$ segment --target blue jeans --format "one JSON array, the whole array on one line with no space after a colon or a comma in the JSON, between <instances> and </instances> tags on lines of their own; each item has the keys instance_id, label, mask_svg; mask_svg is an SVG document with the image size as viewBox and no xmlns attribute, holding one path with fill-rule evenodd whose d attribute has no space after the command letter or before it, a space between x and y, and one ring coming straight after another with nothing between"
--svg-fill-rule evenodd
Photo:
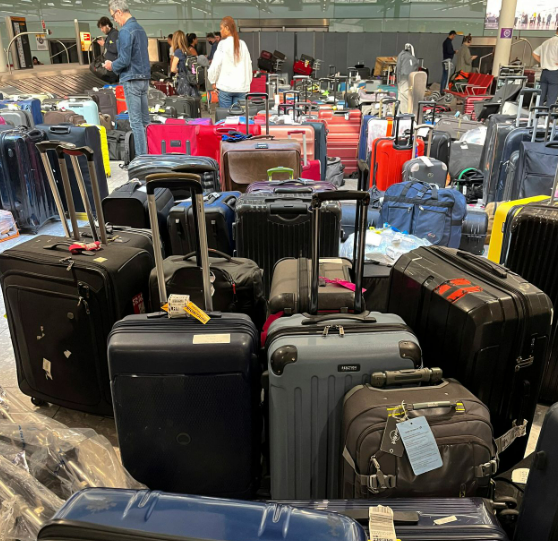
<instances>
[{"instance_id":1,"label":"blue jeans","mask_svg":"<svg viewBox=\"0 0 558 541\"><path fill-rule=\"evenodd\" d=\"M444 92L446 88L446 85L448 81L448 70L444 67L443 66L443 71L441 85L441 92Z\"/></svg>"},{"instance_id":2,"label":"blue jeans","mask_svg":"<svg viewBox=\"0 0 558 541\"><path fill-rule=\"evenodd\" d=\"M148 96L149 80L129 80L122 83L124 90L128 110L130 125L134 136L135 152L137 156L148 154L146 132L146 128L150 121L147 94Z\"/></svg>"},{"instance_id":3,"label":"blue jeans","mask_svg":"<svg viewBox=\"0 0 558 541\"><path fill-rule=\"evenodd\" d=\"M245 100L246 94L244 93L238 93L226 92L219 89L218 97L219 95L219 107L227 108L231 107L235 103L240 103Z\"/></svg>"},{"instance_id":4,"label":"blue jeans","mask_svg":"<svg viewBox=\"0 0 558 541\"><path fill-rule=\"evenodd\" d=\"M555 104L558 97L558 71L543 70L540 79L540 85L541 91L540 102L541 106L545 106L545 100L548 107Z\"/></svg>"}]
</instances>

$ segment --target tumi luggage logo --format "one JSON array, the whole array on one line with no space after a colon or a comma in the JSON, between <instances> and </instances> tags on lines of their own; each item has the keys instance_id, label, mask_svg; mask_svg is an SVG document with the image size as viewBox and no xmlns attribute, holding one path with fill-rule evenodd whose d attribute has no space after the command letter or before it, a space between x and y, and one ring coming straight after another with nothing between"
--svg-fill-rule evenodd
<instances>
[{"instance_id":1,"label":"tumi luggage logo","mask_svg":"<svg viewBox=\"0 0 558 541\"><path fill-rule=\"evenodd\" d=\"M359 372L360 370L360 364L341 364L343 365L338 365L338 372Z\"/></svg>"}]
</instances>

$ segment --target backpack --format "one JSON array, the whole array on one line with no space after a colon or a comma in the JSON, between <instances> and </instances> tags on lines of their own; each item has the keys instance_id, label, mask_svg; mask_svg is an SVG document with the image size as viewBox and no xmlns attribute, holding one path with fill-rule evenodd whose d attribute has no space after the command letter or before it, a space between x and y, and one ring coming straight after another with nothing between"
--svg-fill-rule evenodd
<instances>
[{"instance_id":1,"label":"backpack","mask_svg":"<svg viewBox=\"0 0 558 541\"><path fill-rule=\"evenodd\" d=\"M386 223L397 229L427 240L435 245L459 248L461 240L462 224L467 212L467 203L464 195L456 189L450 188L439 189L437 186L414 180L393 184L385 192L380 218L381 223Z\"/></svg>"}]
</instances>

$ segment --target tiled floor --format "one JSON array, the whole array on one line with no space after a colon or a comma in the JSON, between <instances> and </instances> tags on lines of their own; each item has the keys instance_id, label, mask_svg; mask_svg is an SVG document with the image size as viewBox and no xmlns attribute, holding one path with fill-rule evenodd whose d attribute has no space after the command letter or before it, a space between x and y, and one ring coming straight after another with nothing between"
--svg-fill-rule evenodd
<instances>
[{"instance_id":1,"label":"tiled floor","mask_svg":"<svg viewBox=\"0 0 558 541\"><path fill-rule=\"evenodd\" d=\"M115 447L118 445L114 422L112 418L96 416L79 412L56 406L35 407L31 403L30 399L18 390L15 361L7 321L4 315L5 311L3 299L0 292L0 323L0 385L8 389L33 409L71 427L78 428L91 428L108 438ZM533 450L540 431L540 426L545 413L548 408L544 406L539 406L536 413L535 422L532 430L528 448L528 454ZM117 163L111 163L112 176L109 180L109 191L127 181L127 172L121 169ZM40 234L48 234L63 235L63 230L60 222L53 222L45 225L41 230ZM0 252L19 243L26 241L33 237L32 235L22 235L17 238L0 244ZM346 184L346 189L356 189L356 181L349 180Z\"/></svg>"}]
</instances>

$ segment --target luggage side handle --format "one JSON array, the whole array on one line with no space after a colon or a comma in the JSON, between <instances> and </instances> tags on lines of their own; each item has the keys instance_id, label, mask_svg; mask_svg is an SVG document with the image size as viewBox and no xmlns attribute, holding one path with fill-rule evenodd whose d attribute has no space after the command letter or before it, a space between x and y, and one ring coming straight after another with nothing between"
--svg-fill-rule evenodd
<instances>
[{"instance_id":1,"label":"luggage side handle","mask_svg":"<svg viewBox=\"0 0 558 541\"><path fill-rule=\"evenodd\" d=\"M495 275L499 278L506 279L508 274L504 267L492 263L488 260L474 255L470 253L458 250L457 252L457 256L470 262L482 267L486 270Z\"/></svg>"},{"instance_id":2,"label":"luggage side handle","mask_svg":"<svg viewBox=\"0 0 558 541\"><path fill-rule=\"evenodd\" d=\"M374 372L371 376L370 385L375 388L383 388L393 386L422 383L437 384L441 382L443 377L442 369L438 368L424 368L420 369L414 369L394 371L390 371Z\"/></svg>"},{"instance_id":3,"label":"luggage side handle","mask_svg":"<svg viewBox=\"0 0 558 541\"><path fill-rule=\"evenodd\" d=\"M217 257L225 259L230 262L237 264L240 264L240 262L236 260L231 256L230 255L215 249L209 248L208 251L211 254L216 256ZM190 252L183 257L183 261L186 261L196 255L196 252Z\"/></svg>"},{"instance_id":4,"label":"luggage side handle","mask_svg":"<svg viewBox=\"0 0 558 541\"><path fill-rule=\"evenodd\" d=\"M309 314L304 314L307 318L300 323L303 325L311 325L328 322L329 321L348 320L360 322L365 323L375 323L378 321L374 318L368 316L369 312L364 312L360 314L339 313L333 314L327 314L318 316L314 316Z\"/></svg>"}]
</instances>

